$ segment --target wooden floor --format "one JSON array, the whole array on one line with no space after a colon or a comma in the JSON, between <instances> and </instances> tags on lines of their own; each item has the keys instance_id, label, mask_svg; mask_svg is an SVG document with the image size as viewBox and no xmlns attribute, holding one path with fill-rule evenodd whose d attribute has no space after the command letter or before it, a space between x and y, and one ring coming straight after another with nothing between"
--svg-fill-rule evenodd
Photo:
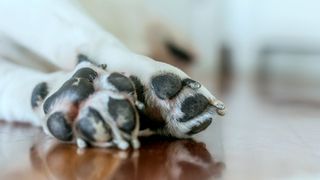
<instances>
[{"instance_id":1,"label":"wooden floor","mask_svg":"<svg viewBox=\"0 0 320 180\"><path fill-rule=\"evenodd\" d=\"M204 143L190 139L184 140L167 139L159 137L146 138L142 139L142 147L138 150L121 151L113 149L102 149L94 148L83 150L78 150L75 145L67 144L62 144L45 136L43 132L37 128L22 125L2 124L0 127L0 141L2 146L0 153L0 164L1 168L0 175L0 179L81 179L85 180L106 179L143 179L147 180L154 179L207 179L213 177L220 177L224 167L224 163L217 161L209 151Z\"/></svg>"},{"instance_id":2,"label":"wooden floor","mask_svg":"<svg viewBox=\"0 0 320 180\"><path fill-rule=\"evenodd\" d=\"M113 149L89 149L82 151L70 144L61 144L56 141L45 136L39 128L15 124L1 123L0 128L0 179L82 179L86 180L95 179L135 179L139 180L162 179L200 179L243 179L247 180L266 179L320 179L320 113L317 109L301 108L295 108L275 104L255 95L250 85L242 82L233 87L232 91L224 97L229 111L226 117L219 119L204 132L198 135L192 140L181 140L165 139L157 137L142 139L142 147L138 150L120 151Z\"/></svg>"}]
</instances>

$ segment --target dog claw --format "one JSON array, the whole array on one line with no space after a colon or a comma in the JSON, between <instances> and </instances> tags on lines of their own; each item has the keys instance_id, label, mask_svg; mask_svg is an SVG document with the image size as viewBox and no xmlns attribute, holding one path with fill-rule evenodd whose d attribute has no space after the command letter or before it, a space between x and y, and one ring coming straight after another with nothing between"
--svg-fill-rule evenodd
<instances>
[{"instance_id":1,"label":"dog claw","mask_svg":"<svg viewBox=\"0 0 320 180\"><path fill-rule=\"evenodd\" d=\"M224 116L226 112L226 109L224 103L219 100L215 100L214 99L213 104L217 109L217 113L222 116Z\"/></svg>"},{"instance_id":2,"label":"dog claw","mask_svg":"<svg viewBox=\"0 0 320 180\"><path fill-rule=\"evenodd\" d=\"M104 70L108 69L107 68L107 64L101 64L97 66L101 68Z\"/></svg>"},{"instance_id":3,"label":"dog claw","mask_svg":"<svg viewBox=\"0 0 320 180\"><path fill-rule=\"evenodd\" d=\"M78 148L83 149L87 147L87 143L82 139L81 138L77 138L77 140L76 140Z\"/></svg>"},{"instance_id":4,"label":"dog claw","mask_svg":"<svg viewBox=\"0 0 320 180\"><path fill-rule=\"evenodd\" d=\"M194 80L187 78L189 79L185 79L183 82L183 84L189 87L194 90L198 90L197 89L201 88L201 84L198 82Z\"/></svg>"},{"instance_id":5,"label":"dog claw","mask_svg":"<svg viewBox=\"0 0 320 180\"><path fill-rule=\"evenodd\" d=\"M135 104L138 109L142 111L143 109L144 111L145 107L143 103L139 101L136 101Z\"/></svg>"},{"instance_id":6,"label":"dog claw","mask_svg":"<svg viewBox=\"0 0 320 180\"><path fill-rule=\"evenodd\" d=\"M113 142L117 145L118 148L122 150L126 150L129 146L129 144L127 142L123 141L115 141L117 142Z\"/></svg>"},{"instance_id":7,"label":"dog claw","mask_svg":"<svg viewBox=\"0 0 320 180\"><path fill-rule=\"evenodd\" d=\"M133 139L131 143L133 148L136 149L138 149L140 147L140 143L137 139Z\"/></svg>"}]
</instances>

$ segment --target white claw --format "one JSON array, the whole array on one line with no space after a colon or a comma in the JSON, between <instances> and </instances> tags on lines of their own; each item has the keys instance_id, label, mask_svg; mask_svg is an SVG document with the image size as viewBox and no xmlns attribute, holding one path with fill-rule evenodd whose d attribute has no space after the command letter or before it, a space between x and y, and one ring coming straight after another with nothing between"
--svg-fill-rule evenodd
<instances>
[{"instance_id":1,"label":"white claw","mask_svg":"<svg viewBox=\"0 0 320 180\"><path fill-rule=\"evenodd\" d=\"M221 110L225 109L224 103L219 100L214 100L213 105L217 108Z\"/></svg>"},{"instance_id":2,"label":"white claw","mask_svg":"<svg viewBox=\"0 0 320 180\"><path fill-rule=\"evenodd\" d=\"M189 83L188 86L192 89L196 90L200 88L201 86L201 84L200 83L195 81L196 82Z\"/></svg>"},{"instance_id":3,"label":"white claw","mask_svg":"<svg viewBox=\"0 0 320 180\"><path fill-rule=\"evenodd\" d=\"M136 107L140 110L144 110L145 107L143 103L139 101L136 101L135 103Z\"/></svg>"},{"instance_id":4,"label":"white claw","mask_svg":"<svg viewBox=\"0 0 320 180\"><path fill-rule=\"evenodd\" d=\"M219 100L215 100L214 99L213 104L217 109L217 113L222 116L224 116L226 112L226 109L224 103Z\"/></svg>"},{"instance_id":5,"label":"white claw","mask_svg":"<svg viewBox=\"0 0 320 180\"><path fill-rule=\"evenodd\" d=\"M126 150L129 146L130 145L126 142L124 141L120 141L115 143L118 147L118 148L122 150Z\"/></svg>"},{"instance_id":6,"label":"white claw","mask_svg":"<svg viewBox=\"0 0 320 180\"><path fill-rule=\"evenodd\" d=\"M140 143L137 139L133 139L131 143L133 148L136 149L138 149L140 147Z\"/></svg>"},{"instance_id":7,"label":"white claw","mask_svg":"<svg viewBox=\"0 0 320 180\"><path fill-rule=\"evenodd\" d=\"M83 149L87 147L87 143L82 139L81 138L77 138L77 140L76 140L78 148Z\"/></svg>"}]
</instances>

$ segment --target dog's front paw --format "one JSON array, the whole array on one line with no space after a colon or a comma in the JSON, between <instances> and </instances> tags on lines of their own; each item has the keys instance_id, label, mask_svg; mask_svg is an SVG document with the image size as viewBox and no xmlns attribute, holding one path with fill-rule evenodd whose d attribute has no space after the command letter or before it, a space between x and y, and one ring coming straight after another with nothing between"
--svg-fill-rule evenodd
<instances>
[{"instance_id":1,"label":"dog's front paw","mask_svg":"<svg viewBox=\"0 0 320 180\"><path fill-rule=\"evenodd\" d=\"M109 73L104 70L105 66L98 67L87 62L83 62L77 66L75 71L63 78L68 80L62 83L41 83L34 89L32 97L32 106L36 109L43 107L43 115L46 120L43 126L47 132L59 140L69 142L76 142L79 147L84 147L88 144L95 146L102 147L116 146L121 149L127 149L130 143L135 148L139 147L139 142L137 138L139 129L139 117L135 105L137 104L134 86L130 79L119 73Z\"/></svg>"},{"instance_id":2,"label":"dog's front paw","mask_svg":"<svg viewBox=\"0 0 320 180\"><path fill-rule=\"evenodd\" d=\"M186 137L200 132L207 128L211 124L214 119L216 114L224 115L225 111L225 107L223 103L215 98L209 91L198 82L191 79L180 70L169 65L161 63L155 63L156 67L152 73L148 74L143 77L130 76L136 87L139 100L145 104L145 108L143 112L148 118L146 119L142 118L140 123L141 123L142 128L148 128L153 131L161 134L170 135L176 137Z\"/></svg>"}]
</instances>

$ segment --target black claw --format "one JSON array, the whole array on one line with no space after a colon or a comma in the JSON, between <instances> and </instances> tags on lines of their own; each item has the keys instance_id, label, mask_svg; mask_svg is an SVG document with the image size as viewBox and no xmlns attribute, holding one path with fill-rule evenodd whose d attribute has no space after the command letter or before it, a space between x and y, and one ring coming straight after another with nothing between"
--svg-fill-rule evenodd
<instances>
[{"instance_id":1,"label":"black claw","mask_svg":"<svg viewBox=\"0 0 320 180\"><path fill-rule=\"evenodd\" d=\"M96 141L94 142L101 141L109 141L111 138L111 131L108 125L106 124L101 115L98 111L90 107L89 107L87 116L85 117L80 119L77 124L76 126L77 128L84 137L85 138L91 141ZM104 129L101 129L101 125L102 127ZM99 130L98 127L98 126L100 126Z\"/></svg>"},{"instance_id":2,"label":"black claw","mask_svg":"<svg viewBox=\"0 0 320 180\"><path fill-rule=\"evenodd\" d=\"M92 64L96 64L90 60L87 56L83 54L80 54L77 56L78 62L79 65L81 62L90 62Z\"/></svg>"},{"instance_id":3,"label":"black claw","mask_svg":"<svg viewBox=\"0 0 320 180\"><path fill-rule=\"evenodd\" d=\"M65 98L72 102L73 103L77 103L85 99L94 92L94 87L92 83L88 80L83 78L78 78L74 79L71 79L65 82L60 89L48 98L45 102L43 106L43 108L46 115L50 110L53 105L61 98Z\"/></svg>"},{"instance_id":4,"label":"black claw","mask_svg":"<svg viewBox=\"0 0 320 180\"><path fill-rule=\"evenodd\" d=\"M184 101L181 106L181 110L184 114L184 116L180 119L178 120L181 122L185 122L195 117L203 112L209 106L209 102L207 98L201 94L196 94L193 96L189 97L186 99Z\"/></svg>"},{"instance_id":5,"label":"black claw","mask_svg":"<svg viewBox=\"0 0 320 180\"><path fill-rule=\"evenodd\" d=\"M197 126L192 127L192 129L191 129L189 133L188 131L188 135L193 135L198 133L206 129L212 122L212 118L210 118L208 119L201 124Z\"/></svg>"},{"instance_id":6,"label":"black claw","mask_svg":"<svg viewBox=\"0 0 320 180\"><path fill-rule=\"evenodd\" d=\"M86 79L91 82L93 82L96 77L98 76L97 72L96 72L90 68L82 68L77 71L75 73L72 77L73 78L82 78Z\"/></svg>"},{"instance_id":7,"label":"black claw","mask_svg":"<svg viewBox=\"0 0 320 180\"><path fill-rule=\"evenodd\" d=\"M187 78L182 81L182 82L184 86L187 86L193 89L195 89L195 90L200 88L201 86L202 85L198 82L189 78Z\"/></svg>"},{"instance_id":8,"label":"black claw","mask_svg":"<svg viewBox=\"0 0 320 180\"><path fill-rule=\"evenodd\" d=\"M104 70L108 69L107 68L107 64L99 64L98 67L102 68Z\"/></svg>"},{"instance_id":9,"label":"black claw","mask_svg":"<svg viewBox=\"0 0 320 180\"><path fill-rule=\"evenodd\" d=\"M53 136L62 141L71 141L73 137L72 129L70 125L65 118L64 114L61 112L56 112L51 115L50 116L47 121L47 125L48 129Z\"/></svg>"},{"instance_id":10,"label":"black claw","mask_svg":"<svg viewBox=\"0 0 320 180\"><path fill-rule=\"evenodd\" d=\"M139 79L135 76L130 76L130 78L133 83L135 87L135 89L137 96L138 101L143 102L141 103L145 104L145 88L143 84L141 83L140 79Z\"/></svg>"},{"instance_id":11,"label":"black claw","mask_svg":"<svg viewBox=\"0 0 320 180\"><path fill-rule=\"evenodd\" d=\"M136 122L135 121L135 112L130 102L126 100L122 100L110 98L108 104L108 110L113 119L115 120L119 128L120 129L128 133L131 133L135 127Z\"/></svg>"},{"instance_id":12,"label":"black claw","mask_svg":"<svg viewBox=\"0 0 320 180\"><path fill-rule=\"evenodd\" d=\"M180 78L176 75L171 73L166 73L168 74L164 74L154 77L152 80L152 86L156 95L161 99L170 99L176 96L182 88L182 83Z\"/></svg>"},{"instance_id":13,"label":"black claw","mask_svg":"<svg viewBox=\"0 0 320 180\"><path fill-rule=\"evenodd\" d=\"M40 102L42 102L48 94L48 88L47 83L43 82L38 84L37 84L33 90L31 97L31 104L32 108L35 108L39 106L40 104Z\"/></svg>"},{"instance_id":14,"label":"black claw","mask_svg":"<svg viewBox=\"0 0 320 180\"><path fill-rule=\"evenodd\" d=\"M116 89L120 91L121 92L134 92L134 89L133 84L129 78L119 73L112 73L108 78L108 80L112 85L116 87Z\"/></svg>"}]
</instances>

